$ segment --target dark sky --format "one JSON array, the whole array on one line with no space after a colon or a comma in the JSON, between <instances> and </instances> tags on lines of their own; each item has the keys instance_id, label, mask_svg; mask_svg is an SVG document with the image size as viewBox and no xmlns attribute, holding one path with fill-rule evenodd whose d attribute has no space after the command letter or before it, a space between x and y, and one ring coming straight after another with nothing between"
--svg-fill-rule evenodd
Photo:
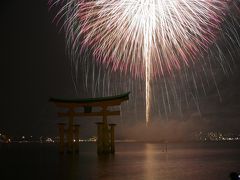
<instances>
[{"instance_id":1,"label":"dark sky","mask_svg":"<svg viewBox=\"0 0 240 180\"><path fill-rule=\"evenodd\" d=\"M47 0L27 0L21 1L17 0L5 1L1 8L1 63L3 74L1 77L2 86L1 87L2 103L0 125L0 132L4 132L11 135L56 135L56 118L54 105L48 102L49 97L77 97L71 75L71 70L70 63L65 52L65 47L64 32L59 33L58 28L52 21L54 13L48 11ZM203 96L199 101L201 112L201 118L195 109L184 115L190 120L197 116L195 123L190 123L198 126L203 122L204 126L214 127L218 130L230 131L232 130L236 131L240 125L240 84L239 57L235 57L236 64L233 69L232 73L217 80L218 85L221 93L222 101L220 101L215 88L209 88L207 96ZM142 103L136 101L138 105L142 107ZM138 111L144 111L140 107ZM128 117L128 121L134 119ZM134 122L138 122L135 117ZM93 124L92 128L96 128ZM80 86L79 89L84 88Z\"/></svg>"},{"instance_id":2,"label":"dark sky","mask_svg":"<svg viewBox=\"0 0 240 180\"><path fill-rule=\"evenodd\" d=\"M0 131L8 133L12 135L27 134L51 133L53 129L53 121L49 122L50 118L48 97L53 96L61 96L64 94L74 95L73 85L71 81L70 71L70 67L65 54L64 35L58 32L58 30L52 22L52 17L48 10L47 1L30 0L16 1L6 1L1 9L1 58L3 75L1 76L2 80L1 93L3 98L2 105L2 116L0 124Z\"/></svg>"}]
</instances>

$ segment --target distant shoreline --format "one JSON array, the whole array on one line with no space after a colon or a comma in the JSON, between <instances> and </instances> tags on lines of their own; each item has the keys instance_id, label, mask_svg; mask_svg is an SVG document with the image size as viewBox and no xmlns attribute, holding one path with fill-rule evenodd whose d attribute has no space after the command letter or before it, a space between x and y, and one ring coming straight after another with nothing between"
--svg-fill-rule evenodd
<instances>
[{"instance_id":1,"label":"distant shoreline","mask_svg":"<svg viewBox=\"0 0 240 180\"><path fill-rule=\"evenodd\" d=\"M209 140L203 141L156 141L152 140L148 141L142 140L116 140L115 143L141 143L158 144L169 144L182 143L186 144L184 143L231 143L240 142L240 140L227 140L213 141ZM1 144L57 144L60 142L49 142L31 141L13 141L9 143L1 142L0 143ZM89 143L96 143L96 141L82 141L78 143L80 144Z\"/></svg>"}]
</instances>

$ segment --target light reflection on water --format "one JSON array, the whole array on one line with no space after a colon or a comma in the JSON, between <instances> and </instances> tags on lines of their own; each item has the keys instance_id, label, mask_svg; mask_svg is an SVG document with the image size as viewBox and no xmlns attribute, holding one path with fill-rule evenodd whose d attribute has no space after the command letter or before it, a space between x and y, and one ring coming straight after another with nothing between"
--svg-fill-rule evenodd
<instances>
[{"instance_id":1,"label":"light reflection on water","mask_svg":"<svg viewBox=\"0 0 240 180\"><path fill-rule=\"evenodd\" d=\"M1 154L0 159L0 179L56 179L60 180L69 179L79 179L128 180L176 180L184 180L188 179L201 180L228 180L230 171L240 171L240 143L224 143L220 144L213 143L169 144L168 148L168 152L163 151L166 145L162 144L140 143L116 143L116 154L108 156L97 156L96 151L96 144L88 143L80 144L80 151L79 155L67 154L62 156L58 154L58 150L56 145L46 144L12 144L6 147L0 147Z\"/></svg>"}]
</instances>

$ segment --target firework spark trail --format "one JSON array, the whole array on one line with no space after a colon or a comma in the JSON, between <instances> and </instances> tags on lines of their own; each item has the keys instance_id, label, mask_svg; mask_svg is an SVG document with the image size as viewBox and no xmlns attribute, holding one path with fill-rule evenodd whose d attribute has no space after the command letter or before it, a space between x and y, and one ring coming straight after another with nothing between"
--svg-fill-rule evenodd
<instances>
[{"instance_id":1,"label":"firework spark trail","mask_svg":"<svg viewBox=\"0 0 240 180\"><path fill-rule=\"evenodd\" d=\"M151 73L150 68L151 70L151 65L150 58L147 56L145 60L146 66L145 64L146 69L145 74L145 94L146 98L145 96L146 106L146 126L149 126L150 120L150 114L151 98Z\"/></svg>"},{"instance_id":2,"label":"firework spark trail","mask_svg":"<svg viewBox=\"0 0 240 180\"><path fill-rule=\"evenodd\" d=\"M151 65L151 51L153 42L152 41L152 37L154 37L154 32L156 28L155 8L153 0L150 0L152 1L148 3L150 4L147 8L147 12L146 10L142 12L143 16L140 20L144 22L143 26L144 26L143 30L144 34L144 39L143 52L144 50L143 56L145 63L145 91L146 99L145 97L146 105L146 126L149 126L150 120L150 115L151 95ZM146 4L146 0L141 0L143 1L142 4Z\"/></svg>"},{"instance_id":3,"label":"firework spark trail","mask_svg":"<svg viewBox=\"0 0 240 180\"><path fill-rule=\"evenodd\" d=\"M62 6L57 16L60 19L65 18L63 26L66 32L67 44L71 58L76 65L83 54L92 54L96 61L96 64L103 64L110 71L120 71L126 74L130 73L133 77L145 79L146 111L146 121L149 122L150 118L151 82L154 78L159 77L163 79L165 88L159 88L168 91L167 87L169 83L166 83L165 76L173 76L175 71L189 66L198 60L205 57L206 54L211 53L208 48L214 44L217 37L221 31L221 25L224 21L229 9L228 8L233 0L132 0L97 0L93 1L81 0L52 0L52 6L58 5ZM195 80L197 75L192 75L195 90L198 95L198 85ZM166 100L169 107L168 108L171 112L169 92L166 92ZM174 98L176 99L175 87L169 89L173 91ZM86 64L87 58L81 61ZM220 65L224 63L219 61ZM177 86L176 82L173 86Z\"/></svg>"}]
</instances>

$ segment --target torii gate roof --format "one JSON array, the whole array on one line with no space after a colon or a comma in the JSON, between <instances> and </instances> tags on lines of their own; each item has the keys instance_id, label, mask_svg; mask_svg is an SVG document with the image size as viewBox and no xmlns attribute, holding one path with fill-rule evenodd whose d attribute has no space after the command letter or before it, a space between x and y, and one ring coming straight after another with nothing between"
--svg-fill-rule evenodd
<instances>
[{"instance_id":1,"label":"torii gate roof","mask_svg":"<svg viewBox=\"0 0 240 180\"><path fill-rule=\"evenodd\" d=\"M129 99L129 96L130 92L128 92L126 93L114 96L101 97L93 98L74 99L54 98L50 98L49 101L51 101L61 106L61 105L63 106L69 104L73 104L79 106L96 106L106 104L113 105L117 105L121 103L121 102Z\"/></svg>"}]
</instances>

